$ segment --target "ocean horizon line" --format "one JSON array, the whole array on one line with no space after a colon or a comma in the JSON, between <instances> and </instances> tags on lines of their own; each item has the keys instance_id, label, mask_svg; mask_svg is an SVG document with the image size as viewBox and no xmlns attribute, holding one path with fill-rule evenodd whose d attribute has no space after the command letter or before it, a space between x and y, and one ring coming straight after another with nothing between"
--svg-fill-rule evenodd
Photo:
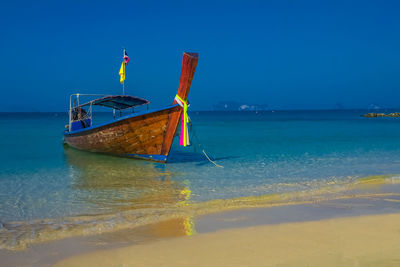
<instances>
[{"instance_id":1,"label":"ocean horizon line","mask_svg":"<svg viewBox=\"0 0 400 267\"><path fill-rule=\"evenodd\" d=\"M324 109L318 108L312 109L314 108L296 109L279 109L257 110L217 110L209 109L193 110L189 110L189 112L206 112L227 113L231 112L246 113L253 113L255 112L264 113L280 111L360 111L375 112L393 110L399 110L400 112L400 107L390 107L386 108L373 109L363 108L350 108L334 109L330 108ZM5 114L26 113L68 113L68 111L20 111L16 110L18 111L0 111L0 114ZM104 111L98 111L95 113L108 113L110 112Z\"/></svg>"}]
</instances>

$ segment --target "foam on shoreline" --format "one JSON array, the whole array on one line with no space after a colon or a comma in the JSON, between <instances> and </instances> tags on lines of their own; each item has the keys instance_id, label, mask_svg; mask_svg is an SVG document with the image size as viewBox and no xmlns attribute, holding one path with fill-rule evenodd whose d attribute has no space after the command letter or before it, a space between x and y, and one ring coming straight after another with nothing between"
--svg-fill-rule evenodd
<instances>
[{"instance_id":1,"label":"foam on shoreline","mask_svg":"<svg viewBox=\"0 0 400 267\"><path fill-rule=\"evenodd\" d=\"M378 198L396 202L400 200L400 191L397 187L400 182L399 176L394 175L368 176L354 181L332 181L328 183L318 185L317 189L273 194L226 199L219 199L203 202L194 203L189 200L190 190L186 188L183 192L187 197L178 203L166 204L162 207L126 210L115 214L107 214L80 216L66 218L37 220L26 222L20 222L4 223L0 231L0 248L15 250L23 249L32 244L61 239L69 237L93 235L122 230L151 224L176 218L180 218L184 220L190 233L190 221L193 217L212 213L249 208L255 208L314 203L327 200L357 198ZM383 190L386 186L391 190Z\"/></svg>"}]
</instances>

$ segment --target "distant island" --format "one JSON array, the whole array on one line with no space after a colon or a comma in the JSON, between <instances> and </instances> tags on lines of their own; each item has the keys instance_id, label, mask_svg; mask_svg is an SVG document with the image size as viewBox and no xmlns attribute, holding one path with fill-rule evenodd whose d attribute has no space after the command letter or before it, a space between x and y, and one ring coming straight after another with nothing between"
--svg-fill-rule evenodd
<instances>
[{"instance_id":1,"label":"distant island","mask_svg":"<svg viewBox=\"0 0 400 267\"><path fill-rule=\"evenodd\" d=\"M241 103L234 101L221 101L216 104L213 105L213 110L216 111L262 111L269 110L267 104L255 104Z\"/></svg>"},{"instance_id":2,"label":"distant island","mask_svg":"<svg viewBox=\"0 0 400 267\"><path fill-rule=\"evenodd\" d=\"M368 113L363 115L363 116L368 118L385 117L400 117L400 113L399 112L395 112L393 113L386 114L384 113Z\"/></svg>"}]
</instances>

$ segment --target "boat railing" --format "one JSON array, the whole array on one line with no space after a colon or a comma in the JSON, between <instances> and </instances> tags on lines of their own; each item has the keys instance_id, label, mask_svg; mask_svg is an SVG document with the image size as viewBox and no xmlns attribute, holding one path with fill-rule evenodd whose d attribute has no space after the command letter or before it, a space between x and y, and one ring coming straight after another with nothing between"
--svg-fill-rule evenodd
<instances>
[{"instance_id":1,"label":"boat railing","mask_svg":"<svg viewBox=\"0 0 400 267\"><path fill-rule=\"evenodd\" d=\"M69 117L68 132L72 131L72 123L76 121L83 121L90 120L90 124L93 124L93 108L92 101L87 102L84 106L89 106L88 110L83 112L82 105L80 105L80 97L91 97L108 96L104 94L81 94L77 93L75 94L71 94L70 96L69 113ZM78 115L74 116L74 113Z\"/></svg>"},{"instance_id":2,"label":"boat railing","mask_svg":"<svg viewBox=\"0 0 400 267\"><path fill-rule=\"evenodd\" d=\"M65 127L67 127L69 132L89 127L93 125L93 106L101 106L105 107L112 108L113 119L117 118L116 117L116 111L119 110L119 117L122 117L122 112L130 109L133 114L135 111L135 107L139 107L146 104L147 110L149 110L149 101L137 97L125 96L113 96L102 94L81 94L77 93L70 95L69 118L69 124ZM126 97L141 101L139 104L135 103L128 104L121 102L126 106L114 106L102 105L102 100L109 98L113 99L115 97ZM94 99L87 99L81 105L81 97L97 97Z\"/></svg>"}]
</instances>

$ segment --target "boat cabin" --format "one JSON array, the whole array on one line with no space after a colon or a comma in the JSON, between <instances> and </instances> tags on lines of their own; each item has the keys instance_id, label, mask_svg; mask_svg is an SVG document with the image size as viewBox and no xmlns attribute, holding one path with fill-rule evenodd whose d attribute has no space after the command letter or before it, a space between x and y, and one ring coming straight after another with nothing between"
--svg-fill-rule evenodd
<instances>
[{"instance_id":1,"label":"boat cabin","mask_svg":"<svg viewBox=\"0 0 400 267\"><path fill-rule=\"evenodd\" d=\"M93 106L99 106L113 109L113 118L115 119L116 115L116 111L119 111L119 116L122 116L122 112L130 109L131 113L134 112L134 108L140 106L147 105L147 110L149 107L150 101L137 97L133 96L121 95L112 95L114 96L107 95L79 94L73 94L70 96L69 123L66 127L68 132L70 132L90 127L93 125ZM87 97L103 96L80 105L80 97Z\"/></svg>"}]
</instances>

